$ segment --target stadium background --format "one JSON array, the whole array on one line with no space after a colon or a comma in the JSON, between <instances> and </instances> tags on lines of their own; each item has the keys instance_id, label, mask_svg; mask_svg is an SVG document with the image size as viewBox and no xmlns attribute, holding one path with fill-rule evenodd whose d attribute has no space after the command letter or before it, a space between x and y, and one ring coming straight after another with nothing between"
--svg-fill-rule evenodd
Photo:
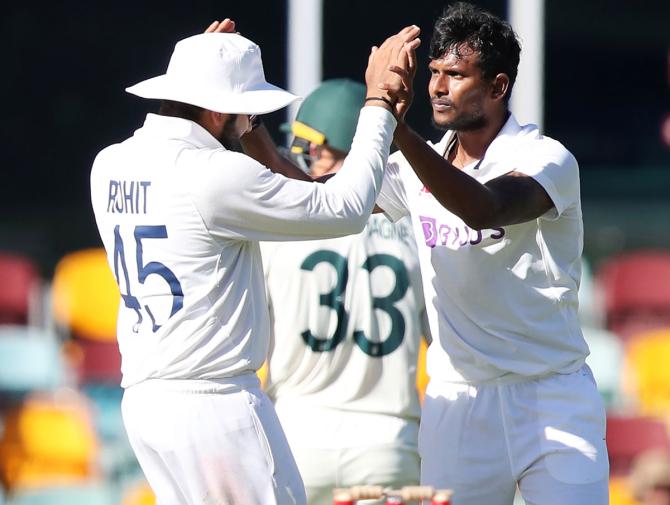
<instances>
[{"instance_id":1,"label":"stadium background","mask_svg":"<svg viewBox=\"0 0 670 505\"><path fill-rule=\"evenodd\" d=\"M211 20L232 17L241 32L261 46L268 81L286 86L286 1L230 2L168 0L140 2L24 2L5 5L0 19L3 77L0 81L2 140L3 193L0 199L0 250L21 254L36 262L41 277L48 284L60 259L69 252L100 245L90 205L88 180L92 159L101 148L128 136L157 105L124 93L124 87L164 71L176 40L202 31ZM670 34L667 27L670 5L666 0L639 2L620 0L546 0L544 132L564 143L580 161L585 229L585 256L594 272L610 258L625 252L650 248L670 252ZM324 0L323 78L362 78L369 48L409 22L419 25L423 33L418 62L426 62L432 23L447 2L394 0L374 2ZM408 120L425 138L436 139L441 134L432 128L426 90L429 73L420 66L415 83L416 95ZM277 128L286 119L283 112L271 114L266 121L278 144L285 143ZM478 0L473 2L506 17L506 0Z\"/></svg>"},{"instance_id":2,"label":"stadium background","mask_svg":"<svg viewBox=\"0 0 670 505\"><path fill-rule=\"evenodd\" d=\"M3 196L0 200L0 248L21 251L37 259L47 277L59 257L68 250L99 244L89 204L88 173L96 151L129 135L156 106L122 91L126 86L164 71L175 41L202 30L210 20L226 16L236 19L241 32L261 45L268 79L282 86L286 81L286 6L284 1L246 2L127 2L65 2L12 2L4 8L1 23L3 77L0 82L2 133ZM545 131L571 149L581 164L586 235L586 254L595 261L622 248L670 244L670 234L662 232L662 216L670 216L667 197L670 187L670 148L661 139L661 127L670 112L670 91L668 62L670 3L660 0L644 2L591 0L547 1L546 6ZM346 76L361 80L369 47L410 21L422 27L424 43L419 52L419 61L426 61L432 21L441 10L445 2L392 0L381 2L325 1L323 78ZM409 121L428 139L440 135L430 126L426 95L427 71L419 70L416 81L416 97ZM478 1L502 17L507 13L505 0ZM269 125L276 126L284 117L276 112Z\"/></svg>"}]
</instances>

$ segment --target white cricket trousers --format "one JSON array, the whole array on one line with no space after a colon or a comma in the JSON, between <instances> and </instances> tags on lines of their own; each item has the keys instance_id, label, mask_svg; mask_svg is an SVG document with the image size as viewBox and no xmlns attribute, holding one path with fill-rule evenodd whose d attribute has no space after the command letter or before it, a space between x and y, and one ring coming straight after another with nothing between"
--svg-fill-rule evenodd
<instances>
[{"instance_id":1,"label":"white cricket trousers","mask_svg":"<svg viewBox=\"0 0 670 505\"><path fill-rule=\"evenodd\" d=\"M422 459L421 484L454 489L453 505L512 505L517 484L527 505L607 505L609 464L605 442L605 409L589 367L585 366L573 374L558 374L512 383L499 382L483 385L460 384L431 381L427 388L420 426L419 448Z\"/></svg>"},{"instance_id":2,"label":"white cricket trousers","mask_svg":"<svg viewBox=\"0 0 670 505\"><path fill-rule=\"evenodd\" d=\"M396 488L405 485L418 485L420 465L417 445L418 433L418 421L393 416L352 411L344 411L309 405L304 402L280 399L276 403L277 411L305 485L308 505L333 505L333 488L370 484ZM379 501L358 502L370 505Z\"/></svg>"},{"instance_id":3,"label":"white cricket trousers","mask_svg":"<svg viewBox=\"0 0 670 505\"><path fill-rule=\"evenodd\" d=\"M131 445L146 477L157 498L157 505L305 505L306 501L302 480L271 402L258 386L256 376L221 381L154 380L144 382L126 389L122 404L123 419Z\"/></svg>"}]
</instances>

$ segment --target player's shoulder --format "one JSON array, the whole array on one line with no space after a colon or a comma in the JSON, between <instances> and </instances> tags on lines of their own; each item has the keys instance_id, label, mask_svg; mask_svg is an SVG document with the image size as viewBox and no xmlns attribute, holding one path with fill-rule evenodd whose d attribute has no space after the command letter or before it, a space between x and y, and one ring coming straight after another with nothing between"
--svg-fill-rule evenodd
<instances>
[{"instance_id":1,"label":"player's shoulder","mask_svg":"<svg viewBox=\"0 0 670 505\"><path fill-rule=\"evenodd\" d=\"M145 157L146 155L142 150L142 144L138 140L138 132L135 132L132 136L120 141L109 145L101 149L94 158L93 165L94 169L116 168L120 166L126 165L128 161L140 157Z\"/></svg>"},{"instance_id":2,"label":"player's shoulder","mask_svg":"<svg viewBox=\"0 0 670 505\"><path fill-rule=\"evenodd\" d=\"M99 151L94 158L91 169L91 179L94 180L113 169L119 165L119 160L122 155L122 143L117 143L107 146Z\"/></svg>"},{"instance_id":3,"label":"player's shoulder","mask_svg":"<svg viewBox=\"0 0 670 505\"><path fill-rule=\"evenodd\" d=\"M554 151L564 151L569 153L568 148L558 140L541 132L536 125L531 124L529 125L524 125L519 133L516 137L520 143L527 143L539 150Z\"/></svg>"},{"instance_id":4,"label":"player's shoulder","mask_svg":"<svg viewBox=\"0 0 670 505\"><path fill-rule=\"evenodd\" d=\"M195 160L183 159L184 171L191 174L190 179L204 191L220 190L222 184L231 191L240 189L252 183L261 175L268 170L254 159L244 154L220 148L203 148L194 150Z\"/></svg>"},{"instance_id":5,"label":"player's shoulder","mask_svg":"<svg viewBox=\"0 0 670 505\"><path fill-rule=\"evenodd\" d=\"M98 152L94 158L94 165L107 160L111 158L119 155L121 150L122 150L123 142L122 142L109 145L103 148Z\"/></svg>"},{"instance_id":6,"label":"player's shoulder","mask_svg":"<svg viewBox=\"0 0 670 505\"><path fill-rule=\"evenodd\" d=\"M543 164L556 164L571 168L577 168L578 165L575 157L566 146L556 139L541 133L536 125L524 125L518 133L511 140L507 150L509 155L526 162L533 162Z\"/></svg>"},{"instance_id":7,"label":"player's shoulder","mask_svg":"<svg viewBox=\"0 0 670 505\"><path fill-rule=\"evenodd\" d=\"M238 152L229 150L222 147L208 147L195 150L203 163L203 167L207 169L217 171L224 165L232 170L244 170L250 168L257 168L263 166L248 155Z\"/></svg>"},{"instance_id":8,"label":"player's shoulder","mask_svg":"<svg viewBox=\"0 0 670 505\"><path fill-rule=\"evenodd\" d=\"M257 199L258 192L271 183L266 181L270 170L251 158L243 154L222 149L201 148L181 155L174 172L175 179L207 222L215 216L218 218L225 217L231 209L241 209Z\"/></svg>"}]
</instances>

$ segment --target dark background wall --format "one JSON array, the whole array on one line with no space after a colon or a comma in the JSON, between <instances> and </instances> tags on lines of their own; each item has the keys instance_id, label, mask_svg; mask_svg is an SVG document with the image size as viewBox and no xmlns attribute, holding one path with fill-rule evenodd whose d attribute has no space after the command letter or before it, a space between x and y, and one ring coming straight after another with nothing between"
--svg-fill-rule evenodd
<instances>
[{"instance_id":1,"label":"dark background wall","mask_svg":"<svg viewBox=\"0 0 670 505\"><path fill-rule=\"evenodd\" d=\"M286 85L286 4L285 0L253 2L197 1L125 2L28 2L7 4L0 19L2 126L0 221L0 249L19 251L35 258L48 278L58 258L70 250L100 245L90 208L88 188L89 167L98 150L131 134L156 105L123 92L126 86L164 71L176 40L202 31L212 20L230 16L238 22L238 30L261 46L267 79L279 85ZM596 260L626 247L669 247L670 149L661 141L660 126L670 112L669 70L668 66L670 2L546 0L546 77L545 132L566 144L581 162L587 254ZM324 78L345 76L362 80L369 48L408 23L418 24L423 31L419 62L426 62L432 21L447 2L391 0L382 3L347 0L324 0ZM425 137L436 139L440 134L431 128L426 90L429 72L420 68L416 81L416 99L408 119ZM505 0L474 2L505 17ZM274 113L266 121L273 130L284 120L283 113Z\"/></svg>"}]
</instances>

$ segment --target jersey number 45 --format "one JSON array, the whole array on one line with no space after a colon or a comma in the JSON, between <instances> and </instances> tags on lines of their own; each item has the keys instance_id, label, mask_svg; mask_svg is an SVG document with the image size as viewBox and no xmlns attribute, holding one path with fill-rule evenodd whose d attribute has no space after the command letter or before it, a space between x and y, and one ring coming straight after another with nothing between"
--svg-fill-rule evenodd
<instances>
[{"instance_id":1,"label":"jersey number 45","mask_svg":"<svg viewBox=\"0 0 670 505\"><path fill-rule=\"evenodd\" d=\"M157 275L163 278L168 285L172 296L171 317L183 307L183 293L181 285L172 270L160 262L152 261L145 264L143 256L143 239L164 239L168 237L166 226L162 225L157 226L139 225L134 228L134 235L136 248L135 253L137 272L137 282L142 285L150 275ZM125 250L120 231L120 226L116 225L114 229L114 271L123 301L126 307L135 311L138 318L137 322L133 325L133 332L138 333L143 320L143 311L148 314L152 323L152 331L156 332L160 327L148 305L142 305L137 297L132 295L131 285L135 282L131 282L127 267ZM122 284L125 288L125 294Z\"/></svg>"}]
</instances>

